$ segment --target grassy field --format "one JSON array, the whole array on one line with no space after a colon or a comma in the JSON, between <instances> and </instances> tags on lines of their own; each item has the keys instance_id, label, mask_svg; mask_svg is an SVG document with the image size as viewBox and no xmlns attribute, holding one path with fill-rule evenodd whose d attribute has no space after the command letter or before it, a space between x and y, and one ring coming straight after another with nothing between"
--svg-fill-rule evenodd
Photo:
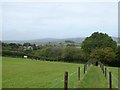
<instances>
[{"instance_id":1,"label":"grassy field","mask_svg":"<svg viewBox=\"0 0 120 90\"><path fill-rule=\"evenodd\" d=\"M91 65L86 74L83 74L83 65L81 64L68 63L58 62L40 61L38 61L26 59L17 58L3 57L3 61L2 65L3 67L3 76L2 87L5 88L63 88L64 86L64 82L63 84L64 78L64 72L67 71L68 71L68 76L69 74L68 81L68 87L71 88L108 88L108 78L106 79L103 74L101 69L98 67ZM118 87L118 80L117 82L118 76L118 68L108 67L108 71L111 71L114 78L113 79L113 87L116 88ZM82 67L81 68L81 80L79 81L77 80L78 74L77 76L78 66Z\"/></svg>"},{"instance_id":2,"label":"grassy field","mask_svg":"<svg viewBox=\"0 0 120 90\"><path fill-rule=\"evenodd\" d=\"M107 67L107 77L106 79L100 67L98 66L99 67L93 66L92 67L91 66L87 72L87 74L85 74L81 81L78 82L76 87L81 88L108 88L109 86L109 82L108 84L109 80L109 73L111 70L112 74L112 88L118 88L118 68L116 67Z\"/></svg>"},{"instance_id":3,"label":"grassy field","mask_svg":"<svg viewBox=\"0 0 120 90\"><path fill-rule=\"evenodd\" d=\"M13 58L3 57L3 86L1 87L6 88L6 87L9 88L49 88L47 87L56 88L63 87L63 80L64 72L67 71L69 72L69 78L70 82L69 83L69 87L74 87L74 85L77 80L77 70L78 66L81 66L82 68L82 65L78 64L65 63L57 62L35 61L27 59Z\"/></svg>"},{"instance_id":4,"label":"grassy field","mask_svg":"<svg viewBox=\"0 0 120 90\"><path fill-rule=\"evenodd\" d=\"M114 88L118 88L118 74L119 76L118 71L119 68L113 67L108 67L108 73L110 70L112 74L113 86Z\"/></svg>"}]
</instances>

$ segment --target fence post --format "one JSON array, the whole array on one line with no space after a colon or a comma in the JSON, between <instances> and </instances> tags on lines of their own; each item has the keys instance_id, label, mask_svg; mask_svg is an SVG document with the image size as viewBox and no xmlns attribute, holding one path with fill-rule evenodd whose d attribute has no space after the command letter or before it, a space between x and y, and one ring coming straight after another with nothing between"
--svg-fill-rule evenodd
<instances>
[{"instance_id":1,"label":"fence post","mask_svg":"<svg viewBox=\"0 0 120 90\"><path fill-rule=\"evenodd\" d=\"M109 87L111 90L112 86L112 75L110 71L109 73Z\"/></svg>"},{"instance_id":2,"label":"fence post","mask_svg":"<svg viewBox=\"0 0 120 90\"><path fill-rule=\"evenodd\" d=\"M80 80L80 67L78 67L78 80Z\"/></svg>"},{"instance_id":3,"label":"fence post","mask_svg":"<svg viewBox=\"0 0 120 90\"><path fill-rule=\"evenodd\" d=\"M107 78L107 68L105 66L105 78Z\"/></svg>"},{"instance_id":4,"label":"fence post","mask_svg":"<svg viewBox=\"0 0 120 90\"><path fill-rule=\"evenodd\" d=\"M64 79L64 90L68 90L68 72L65 72Z\"/></svg>"},{"instance_id":5,"label":"fence post","mask_svg":"<svg viewBox=\"0 0 120 90\"><path fill-rule=\"evenodd\" d=\"M86 65L86 72L87 70L87 63Z\"/></svg>"},{"instance_id":6,"label":"fence post","mask_svg":"<svg viewBox=\"0 0 120 90\"><path fill-rule=\"evenodd\" d=\"M104 75L104 65L102 63L102 69Z\"/></svg>"},{"instance_id":7,"label":"fence post","mask_svg":"<svg viewBox=\"0 0 120 90\"><path fill-rule=\"evenodd\" d=\"M84 67L84 75L85 73L86 70L85 69L85 64Z\"/></svg>"}]
</instances>

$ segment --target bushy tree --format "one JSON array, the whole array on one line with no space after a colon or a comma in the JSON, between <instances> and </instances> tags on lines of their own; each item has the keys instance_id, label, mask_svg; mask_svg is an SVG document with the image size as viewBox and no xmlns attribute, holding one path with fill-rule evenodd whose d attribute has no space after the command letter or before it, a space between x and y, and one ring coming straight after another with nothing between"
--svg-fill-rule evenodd
<instances>
[{"instance_id":1,"label":"bushy tree","mask_svg":"<svg viewBox=\"0 0 120 90\"><path fill-rule=\"evenodd\" d=\"M113 50L112 48L108 47L104 48L97 48L92 51L90 55L90 57L92 60L99 61L106 63L109 63L113 61L114 59L115 61L116 55L116 54Z\"/></svg>"},{"instance_id":2,"label":"bushy tree","mask_svg":"<svg viewBox=\"0 0 120 90\"><path fill-rule=\"evenodd\" d=\"M66 47L65 48L63 54L63 56L62 56L64 60L65 61L69 62L73 62L74 60L73 59L75 52L75 48L73 47L68 46Z\"/></svg>"},{"instance_id":3,"label":"bushy tree","mask_svg":"<svg viewBox=\"0 0 120 90\"><path fill-rule=\"evenodd\" d=\"M113 51L115 51L117 47L117 43L114 41L113 41L111 37L106 34L97 32L93 33L89 38L88 36L83 42L81 47L84 51L84 52L89 54L96 48L104 48L109 47L113 49Z\"/></svg>"},{"instance_id":4,"label":"bushy tree","mask_svg":"<svg viewBox=\"0 0 120 90\"><path fill-rule=\"evenodd\" d=\"M62 56L64 60L64 61L69 62L85 62L86 61L86 57L84 53L82 52L80 48L78 48L71 46L66 46L64 49L63 56Z\"/></svg>"}]
</instances>

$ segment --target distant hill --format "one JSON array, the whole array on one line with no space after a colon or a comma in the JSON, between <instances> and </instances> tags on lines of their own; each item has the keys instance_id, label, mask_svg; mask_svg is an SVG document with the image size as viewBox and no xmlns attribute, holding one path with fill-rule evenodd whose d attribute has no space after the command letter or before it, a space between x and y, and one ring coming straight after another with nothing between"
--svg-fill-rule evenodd
<instances>
[{"instance_id":1,"label":"distant hill","mask_svg":"<svg viewBox=\"0 0 120 90\"><path fill-rule=\"evenodd\" d=\"M83 37L79 37L81 38L68 38L62 39L48 38L41 39L29 40L16 41L14 40L4 41L2 42L9 43L20 43L21 44L26 43L39 44L45 44L49 43L54 44L64 43L66 40L73 41L77 44L81 44L82 42L85 38Z\"/></svg>"},{"instance_id":2,"label":"distant hill","mask_svg":"<svg viewBox=\"0 0 120 90\"><path fill-rule=\"evenodd\" d=\"M9 43L18 43L22 44L25 43L38 44L45 44L49 43L54 44L65 43L65 41L69 40L70 41L74 41L76 45L77 44L81 44L85 39L85 37L79 37L75 38L66 38L62 39L50 38L39 39L29 40L20 40L22 41L18 40L20 41L12 40L8 41L4 41L2 42ZM118 42L118 39L120 42L120 37L119 39L116 37L112 37L113 40L117 42Z\"/></svg>"}]
</instances>

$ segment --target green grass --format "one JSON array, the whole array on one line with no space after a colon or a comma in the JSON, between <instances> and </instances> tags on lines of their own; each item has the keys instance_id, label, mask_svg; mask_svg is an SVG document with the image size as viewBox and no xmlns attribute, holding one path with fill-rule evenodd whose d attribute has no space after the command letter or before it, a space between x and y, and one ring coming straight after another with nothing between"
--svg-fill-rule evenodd
<instances>
[{"instance_id":1,"label":"green grass","mask_svg":"<svg viewBox=\"0 0 120 90\"><path fill-rule=\"evenodd\" d=\"M83 66L79 64L66 63L58 62L39 61L27 60L19 58L13 58L3 57L3 83L2 81L3 86L1 87L6 88L49 88L57 88L61 87L61 89L64 85L63 82L64 76L64 72L67 71L69 72L69 78L70 82L69 83L69 87L74 87L74 84L77 80L77 70L78 66L82 66L81 67Z\"/></svg>"},{"instance_id":2,"label":"green grass","mask_svg":"<svg viewBox=\"0 0 120 90\"><path fill-rule=\"evenodd\" d=\"M2 79L3 79L2 83L2 87L5 88L63 88L64 86L64 75L65 71L68 71L68 87L71 88L108 88L108 78L105 78L101 69L100 68L100 67L93 66L89 67L89 68L86 74L83 74L83 65L81 64L70 63L58 62L40 61L36 61L34 60L17 58L3 57L2 67L3 73L2 71L3 76ZM116 88L118 85L118 81L115 80L118 78L118 68L110 67L107 68L107 70L112 72L113 78L113 88ZM78 66L82 67L81 68L81 80L79 81L77 80L78 74L77 76Z\"/></svg>"},{"instance_id":3,"label":"green grass","mask_svg":"<svg viewBox=\"0 0 120 90\"><path fill-rule=\"evenodd\" d=\"M106 78L105 80L105 78L100 68L101 67L91 66L81 81L78 82L77 87L80 88L108 88L108 83Z\"/></svg>"},{"instance_id":4,"label":"green grass","mask_svg":"<svg viewBox=\"0 0 120 90\"><path fill-rule=\"evenodd\" d=\"M118 88L118 74L119 76L118 72L118 68L116 67L107 67L109 73L111 70L112 75L112 79L113 83L112 81L113 87L114 88Z\"/></svg>"}]
</instances>

